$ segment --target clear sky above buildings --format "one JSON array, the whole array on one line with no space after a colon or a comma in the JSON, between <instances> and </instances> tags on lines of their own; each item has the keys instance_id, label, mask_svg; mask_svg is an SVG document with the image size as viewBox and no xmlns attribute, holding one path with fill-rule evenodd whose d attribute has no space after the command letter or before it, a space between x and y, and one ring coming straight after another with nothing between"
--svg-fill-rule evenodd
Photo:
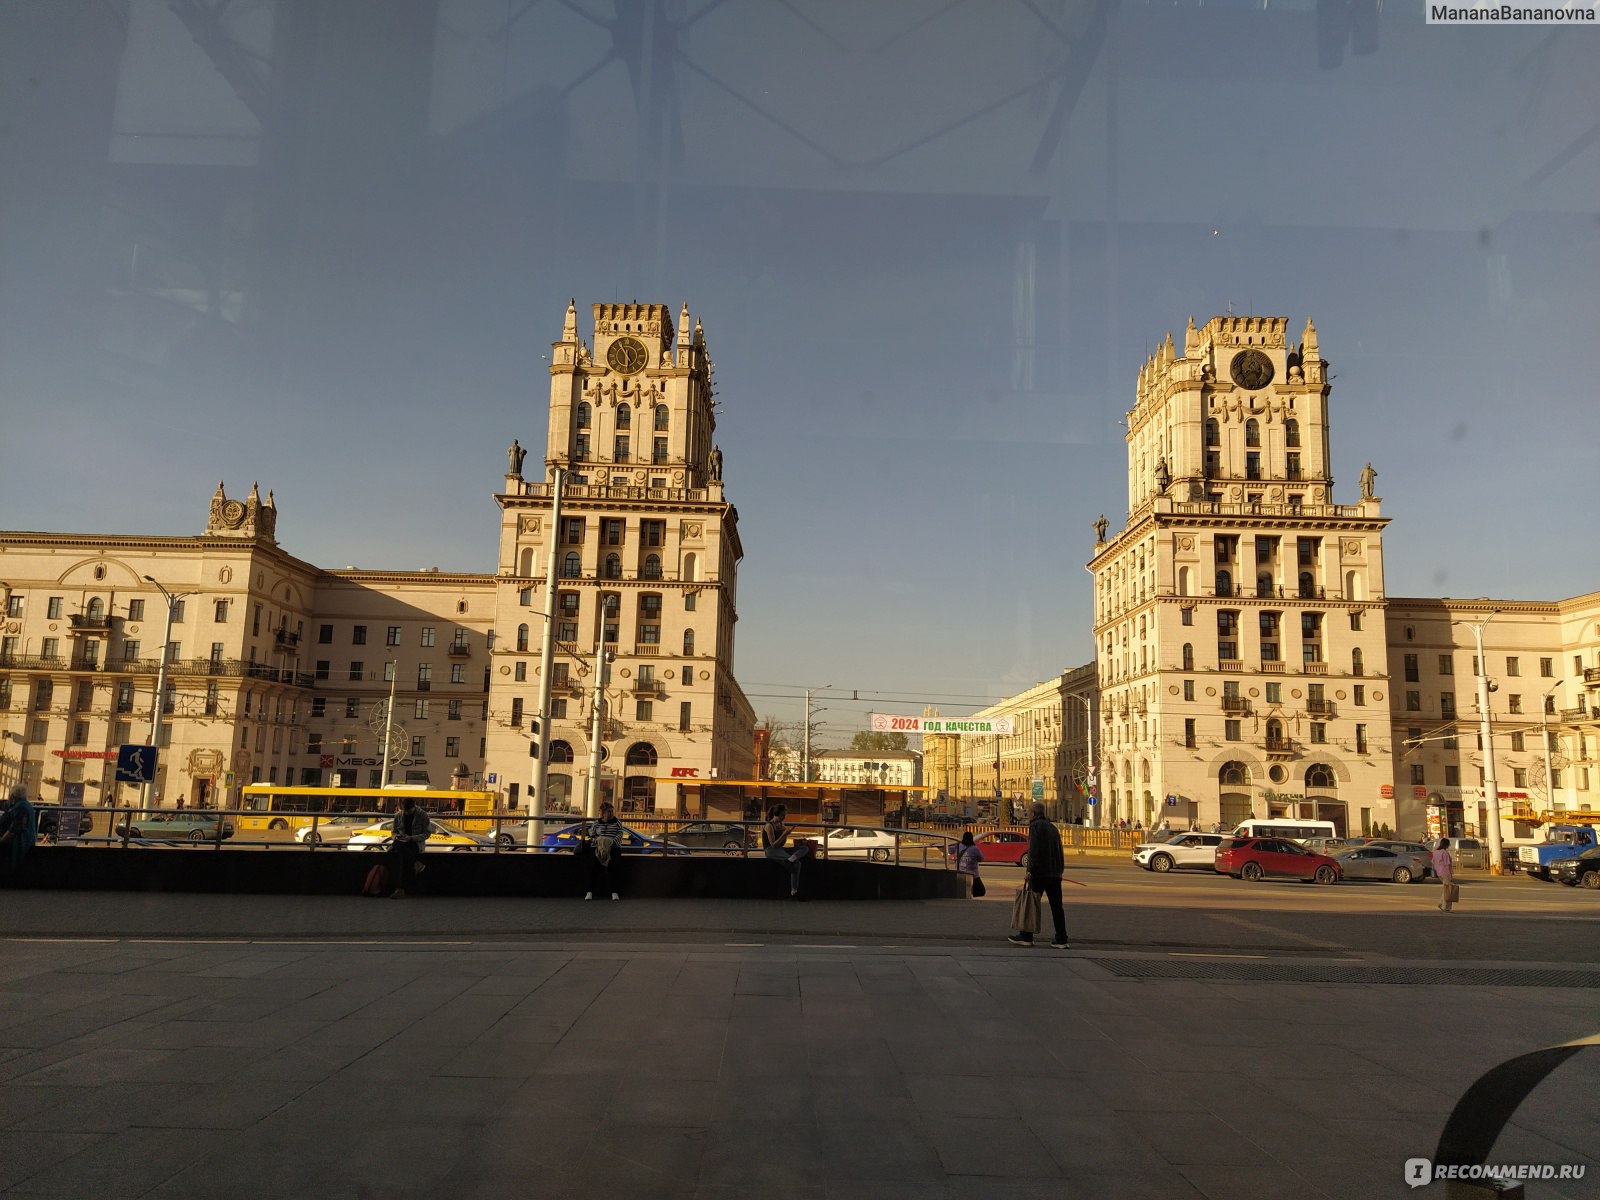
<instances>
[{"instance_id":1,"label":"clear sky above buildings","mask_svg":"<svg viewBox=\"0 0 1600 1200\"><path fill-rule=\"evenodd\" d=\"M0 525L14 529L171 534L198 533L215 483L275 490L282 546L318 565L492 571L505 448L514 436L541 457L548 389L545 360L571 295L586 338L592 301L689 303L705 327L720 396L718 436L743 538L736 670L758 713L796 719L800 689L828 685L822 744L842 742L873 711L968 710L1091 658L1090 522L1126 515L1122 427L1139 363L1167 332L1225 311L1315 318L1331 372L1336 499L1348 502L1369 459L1384 503L1389 594L1553 598L1600 589L1595 344L1600 324L1600 28L1426 26L1415 2L1370 15L1333 3L1124 6L1056 1L524 3L519 0L261 0L229 6L218 28L188 28L162 0L131 0L126 28L100 0L0 6Z\"/></svg>"}]
</instances>

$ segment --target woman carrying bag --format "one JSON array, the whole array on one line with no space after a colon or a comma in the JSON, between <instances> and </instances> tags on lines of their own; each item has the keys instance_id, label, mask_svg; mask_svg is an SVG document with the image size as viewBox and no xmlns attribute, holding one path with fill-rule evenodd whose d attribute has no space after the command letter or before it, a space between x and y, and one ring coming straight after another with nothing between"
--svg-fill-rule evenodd
<instances>
[{"instance_id":1,"label":"woman carrying bag","mask_svg":"<svg viewBox=\"0 0 1600 1200\"><path fill-rule=\"evenodd\" d=\"M975 844L972 831L965 831L955 851L955 862L957 873L963 877L968 898L982 898L986 893L986 889L979 874L979 864L984 860L981 851Z\"/></svg>"}]
</instances>

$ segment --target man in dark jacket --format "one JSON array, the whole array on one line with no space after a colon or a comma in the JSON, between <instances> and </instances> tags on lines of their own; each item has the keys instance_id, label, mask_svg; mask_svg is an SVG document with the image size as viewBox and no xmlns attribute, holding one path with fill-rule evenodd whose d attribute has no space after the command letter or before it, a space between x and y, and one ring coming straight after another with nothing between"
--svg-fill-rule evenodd
<instances>
[{"instance_id":1,"label":"man in dark jacket","mask_svg":"<svg viewBox=\"0 0 1600 1200\"><path fill-rule=\"evenodd\" d=\"M1036 800L1032 805L1028 842L1028 863L1025 881L1029 889L1048 898L1054 929L1052 948L1065 949L1069 948L1062 897L1062 879L1064 872L1064 853L1059 832L1045 817L1044 805ZM1007 939L1012 943L1032 947L1033 933L1019 930Z\"/></svg>"}]
</instances>

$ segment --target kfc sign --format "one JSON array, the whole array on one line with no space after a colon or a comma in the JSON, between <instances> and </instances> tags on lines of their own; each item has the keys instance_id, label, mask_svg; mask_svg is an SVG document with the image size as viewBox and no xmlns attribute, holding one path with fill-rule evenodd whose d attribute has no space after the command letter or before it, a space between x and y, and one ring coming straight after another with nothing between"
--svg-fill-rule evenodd
<instances>
[{"instance_id":1,"label":"kfc sign","mask_svg":"<svg viewBox=\"0 0 1600 1200\"><path fill-rule=\"evenodd\" d=\"M671 778L698 778L698 769L690 767L674 767L671 770Z\"/></svg>"}]
</instances>

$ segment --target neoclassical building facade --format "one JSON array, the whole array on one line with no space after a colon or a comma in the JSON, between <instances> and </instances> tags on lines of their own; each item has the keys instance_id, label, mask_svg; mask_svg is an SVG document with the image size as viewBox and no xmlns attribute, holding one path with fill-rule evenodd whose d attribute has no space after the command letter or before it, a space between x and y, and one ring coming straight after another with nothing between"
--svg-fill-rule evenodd
<instances>
[{"instance_id":1,"label":"neoclassical building facade","mask_svg":"<svg viewBox=\"0 0 1600 1200\"><path fill-rule=\"evenodd\" d=\"M1285 317L1221 317L1186 329L1181 353L1170 335L1140 370L1128 423L1128 518L1119 531L1098 520L1092 560L1096 658L1102 695L1100 784L1104 818L1230 826L1253 815L1318 817L1349 830L1380 822L1394 825L1385 622L1382 537L1385 523L1368 469L1354 503L1337 503L1328 430L1329 377L1312 323L1292 342Z\"/></svg>"},{"instance_id":2,"label":"neoclassical building facade","mask_svg":"<svg viewBox=\"0 0 1600 1200\"><path fill-rule=\"evenodd\" d=\"M549 802L563 808L588 788L596 699L603 700L598 791L635 811L677 812L679 779L749 776L754 715L733 674L738 541L736 512L723 494L703 330L659 305L595 305L595 353L577 335L575 307L570 305L552 355L546 470L529 481L515 442L501 491L498 566L493 574L322 569L278 546L274 495L230 498L219 483L199 536L0 533L0 781L52 802L74 787L89 805L131 798L113 781L116 746L149 741L163 656L167 677L159 728L161 759L154 791L164 805L232 802L243 782L375 787L383 776L386 739L390 781L487 788L509 805L527 806L550 536L559 536ZM554 466L565 470L561 530L550 529ZM605 653L612 659L602 687L596 665ZM381 719L392 693L393 721Z\"/></svg>"}]
</instances>

